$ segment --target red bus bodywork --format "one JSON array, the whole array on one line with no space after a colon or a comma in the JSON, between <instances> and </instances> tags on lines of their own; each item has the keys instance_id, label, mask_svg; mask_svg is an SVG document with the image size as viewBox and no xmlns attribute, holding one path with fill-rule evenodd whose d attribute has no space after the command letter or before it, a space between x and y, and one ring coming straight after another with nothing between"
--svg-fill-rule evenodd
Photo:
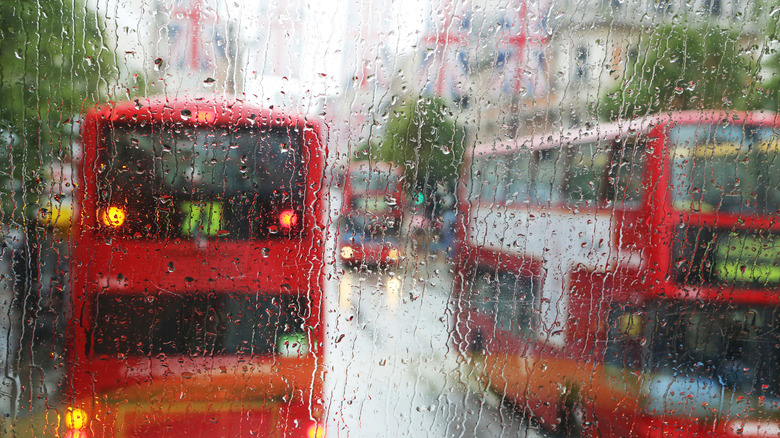
<instances>
[{"instance_id":1,"label":"red bus bodywork","mask_svg":"<svg viewBox=\"0 0 780 438\"><path fill-rule=\"evenodd\" d=\"M399 238L399 231L402 220L405 197L402 167L382 162L356 162L349 165L346 175L343 192L342 213L345 228L342 232L339 254L343 261L350 264L371 264L375 265L396 264L401 260L401 246Z\"/></svg>"},{"instance_id":2,"label":"red bus bodywork","mask_svg":"<svg viewBox=\"0 0 780 438\"><path fill-rule=\"evenodd\" d=\"M592 436L776 436L780 431L780 381L755 374L751 384L765 378L766 384L753 388L743 375L730 384L723 369L727 360L710 357L688 368L668 362L689 353L706 357L708 348L716 349L714 330L705 333L706 320L741 322L739 311L766 320L780 312L780 290L774 279L779 265L776 236L780 235L778 211L763 213L713 211L713 207L676 205L670 185L688 156L674 162L671 143L675 129L694 131L712 125L772 131L772 139L761 147L776 154L780 121L772 114L682 112L579 131L550 134L499 144L478 145L467 158L459 191L460 222L456 257L454 342L460 351L471 358L489 387L550 428ZM606 188L590 203L537 195L546 202L516 198L525 190L522 178L543 173L530 166L510 168L513 180L497 169L522 161L511 154L525 152L539 160L546 154L560 153L557 170L563 184L574 184L567 165L584 145L599 145L609 161L630 142L634 151L642 149L641 187L635 203L621 202L627 191L605 199ZM707 266L719 242L737 238L766 242L763 249L743 249L772 258L742 268L742 273ZM764 284L715 281L716 276L745 279L745 269L758 271ZM777 352L762 346L766 361L757 364L763 370L779 368ZM763 322L765 339L773 339L775 321ZM685 258L679 255L686 244L694 248ZM614 178L608 169L594 179ZM699 330L697 345L687 333ZM665 309L684 309L669 317ZM684 327L683 335L666 327ZM693 189L685 195L700 196Z\"/></svg>"},{"instance_id":3,"label":"red bus bodywork","mask_svg":"<svg viewBox=\"0 0 780 438\"><path fill-rule=\"evenodd\" d=\"M67 334L66 416L75 408L88 417L84 429L90 437L131 436L291 436L322 436L318 421L322 413L322 340L325 332L321 321L324 277L324 170L327 152L324 143L324 127L316 119L259 108L239 100L163 98L97 106L85 116L83 134L83 149L77 158L78 184L75 194L76 213L71 271L73 288ZM303 225L288 237L218 238L208 239L119 236L100 232L101 200L97 175L104 164L100 161L108 146L101 142L104 130L119 126L167 127L172 130L217 127L229 129L267 127L299 131L302 144L291 146L300 149L304 192L295 218ZM95 339L96 300L105 293L135 295L149 298L206 293L213 299L233 293L290 295L304 301L305 336L309 353L290 357L277 354L95 354L96 343L111 341Z\"/></svg>"}]
</instances>

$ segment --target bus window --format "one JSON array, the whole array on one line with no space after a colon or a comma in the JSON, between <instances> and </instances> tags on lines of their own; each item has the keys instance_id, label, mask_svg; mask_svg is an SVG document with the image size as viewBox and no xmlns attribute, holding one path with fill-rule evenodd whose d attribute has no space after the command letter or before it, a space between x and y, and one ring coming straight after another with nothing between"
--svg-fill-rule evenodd
<instances>
[{"instance_id":1,"label":"bus window","mask_svg":"<svg viewBox=\"0 0 780 438\"><path fill-rule=\"evenodd\" d=\"M776 214L780 208L780 186L775 167L780 153L776 131L768 127L702 125L692 126L673 127L670 135L672 170L671 190L674 208L686 211L699 211L703 213L733 213Z\"/></svg>"},{"instance_id":2,"label":"bus window","mask_svg":"<svg viewBox=\"0 0 780 438\"><path fill-rule=\"evenodd\" d=\"M632 369L641 367L643 354L642 339L644 332L644 315L631 306L624 306L613 303L608 315L608 327L605 362L617 366Z\"/></svg>"},{"instance_id":3,"label":"bus window","mask_svg":"<svg viewBox=\"0 0 780 438\"><path fill-rule=\"evenodd\" d=\"M728 304L698 303L661 303L650 312L647 343L648 359L647 368L659 375L677 376L682 375L715 381L733 390L776 398L780 393L780 373L775 365L780 358L779 339L776 328L780 322L780 317L776 308L762 308Z\"/></svg>"},{"instance_id":4,"label":"bus window","mask_svg":"<svg viewBox=\"0 0 780 438\"><path fill-rule=\"evenodd\" d=\"M532 154L527 149L514 154L510 162L509 170L507 180L508 189L507 190L507 197L509 201L519 203L528 203L530 199L531 184Z\"/></svg>"},{"instance_id":5,"label":"bus window","mask_svg":"<svg viewBox=\"0 0 780 438\"><path fill-rule=\"evenodd\" d=\"M109 292L96 295L95 331L93 338L95 354L111 356L156 354L201 356L250 354L263 355L275 353L277 341L285 335L304 333L304 304L298 296L251 293L171 294L133 294Z\"/></svg>"},{"instance_id":6,"label":"bus window","mask_svg":"<svg viewBox=\"0 0 780 438\"><path fill-rule=\"evenodd\" d=\"M560 153L558 149L547 149L538 152L531 196L532 202L541 205L550 205L561 201L561 194L560 189L564 174L563 169L563 163L559 161Z\"/></svg>"},{"instance_id":7,"label":"bus window","mask_svg":"<svg viewBox=\"0 0 780 438\"><path fill-rule=\"evenodd\" d=\"M493 318L497 330L515 334L530 334L534 327L534 314L537 292L539 285L537 280L532 277L502 270L497 273L480 268L474 276L471 291L471 306L480 312Z\"/></svg>"},{"instance_id":8,"label":"bus window","mask_svg":"<svg viewBox=\"0 0 780 438\"><path fill-rule=\"evenodd\" d=\"M475 156L470 164L469 172L471 177L468 180L468 196L471 201L478 202L481 200L483 180L483 176L485 172L483 168L485 160L481 157Z\"/></svg>"},{"instance_id":9,"label":"bus window","mask_svg":"<svg viewBox=\"0 0 780 438\"><path fill-rule=\"evenodd\" d=\"M763 167L764 171L758 176L759 183L756 191L757 203L763 206L763 212L768 214L780 212L780 172L771 170L780 167L780 157L778 157L780 150L780 132L768 129L761 129L756 132L758 144L758 153L765 155L767 161Z\"/></svg>"},{"instance_id":10,"label":"bus window","mask_svg":"<svg viewBox=\"0 0 780 438\"><path fill-rule=\"evenodd\" d=\"M303 177L300 152L302 134L295 128L272 128L180 127L170 126L152 127L117 123L105 129L103 135L109 149L102 152L98 185L102 196L100 209L123 205L129 215L122 229L110 229L129 237L173 238L178 237L225 237L235 239L257 238L276 233L276 216L285 209L300 209L303 202Z\"/></svg>"},{"instance_id":11,"label":"bus window","mask_svg":"<svg viewBox=\"0 0 780 438\"><path fill-rule=\"evenodd\" d=\"M611 161L606 190L606 201L619 208L637 208L643 196L643 178L646 150L644 142L638 138L616 139L615 147Z\"/></svg>"},{"instance_id":12,"label":"bus window","mask_svg":"<svg viewBox=\"0 0 780 438\"><path fill-rule=\"evenodd\" d=\"M473 185L474 191L473 195L482 202L488 203L493 202L500 202L505 200L506 194L505 185L506 187L507 167L504 157L496 156L475 159Z\"/></svg>"},{"instance_id":13,"label":"bus window","mask_svg":"<svg viewBox=\"0 0 780 438\"><path fill-rule=\"evenodd\" d=\"M601 190L605 172L608 164L610 151L602 142L577 145L571 150L564 184L564 193L567 203L578 206L595 206L601 198Z\"/></svg>"},{"instance_id":14,"label":"bus window","mask_svg":"<svg viewBox=\"0 0 780 438\"><path fill-rule=\"evenodd\" d=\"M375 191L387 191L393 189L395 186L394 175L377 169L364 168L357 171L350 176L351 180L350 181L352 188L356 193L365 193Z\"/></svg>"}]
</instances>

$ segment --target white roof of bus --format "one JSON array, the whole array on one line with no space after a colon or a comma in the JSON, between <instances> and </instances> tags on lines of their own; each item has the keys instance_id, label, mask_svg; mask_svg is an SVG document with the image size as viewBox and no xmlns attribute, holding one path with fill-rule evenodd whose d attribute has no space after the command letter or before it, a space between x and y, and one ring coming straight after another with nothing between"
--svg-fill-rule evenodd
<instances>
[{"instance_id":1,"label":"white roof of bus","mask_svg":"<svg viewBox=\"0 0 780 438\"><path fill-rule=\"evenodd\" d=\"M683 121L697 123L708 122L714 119L719 120L730 118L741 123L748 121L762 124L776 122L777 116L773 113L751 113L716 111L684 111L680 112L658 114L633 120L596 124L592 127L584 126L511 140L478 144L470 151L468 155L483 155L504 154L523 149L528 150L537 150L558 147L574 142L590 142L608 139L612 139L639 131L644 131L654 126L672 121L682 122Z\"/></svg>"}]
</instances>

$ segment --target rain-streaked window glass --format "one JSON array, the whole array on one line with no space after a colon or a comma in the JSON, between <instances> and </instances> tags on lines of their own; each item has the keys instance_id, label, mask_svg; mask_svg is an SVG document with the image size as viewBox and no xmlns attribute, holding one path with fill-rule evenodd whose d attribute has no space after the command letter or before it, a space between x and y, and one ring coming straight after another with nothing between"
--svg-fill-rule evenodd
<instances>
[{"instance_id":1,"label":"rain-streaked window glass","mask_svg":"<svg viewBox=\"0 0 780 438\"><path fill-rule=\"evenodd\" d=\"M24 0L0 4L0 397L0 436L84 438L175 436L335 438L339 437L780 436L780 115L780 7L769 0L485 0L480 2L396 0L259 0Z\"/></svg>"}]
</instances>

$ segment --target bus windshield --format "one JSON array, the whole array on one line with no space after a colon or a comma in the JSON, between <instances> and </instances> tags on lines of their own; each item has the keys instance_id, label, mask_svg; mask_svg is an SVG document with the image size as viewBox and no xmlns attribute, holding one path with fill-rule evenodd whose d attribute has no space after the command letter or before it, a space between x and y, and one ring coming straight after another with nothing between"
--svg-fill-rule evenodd
<instances>
[{"instance_id":1,"label":"bus windshield","mask_svg":"<svg viewBox=\"0 0 780 438\"><path fill-rule=\"evenodd\" d=\"M352 190L356 193L364 193L374 191L394 191L399 183L398 178L395 174L377 169L361 168L350 175L350 182Z\"/></svg>"},{"instance_id":2,"label":"bus windshield","mask_svg":"<svg viewBox=\"0 0 780 438\"><path fill-rule=\"evenodd\" d=\"M672 170L671 188L673 205L676 209L704 213L721 213L767 215L776 215L780 210L780 134L771 128L746 125L682 125L672 129L670 135Z\"/></svg>"},{"instance_id":3,"label":"bus windshield","mask_svg":"<svg viewBox=\"0 0 780 438\"><path fill-rule=\"evenodd\" d=\"M126 211L126 221L118 230L120 235L139 237L214 237L243 238L267 236L274 233L275 218L281 211L301 208L305 188L300 150L301 132L294 128L232 128L223 126L189 127L170 125L130 125L116 124L104 130L102 140L104 144L98 167L99 208L119 206Z\"/></svg>"}]
</instances>

